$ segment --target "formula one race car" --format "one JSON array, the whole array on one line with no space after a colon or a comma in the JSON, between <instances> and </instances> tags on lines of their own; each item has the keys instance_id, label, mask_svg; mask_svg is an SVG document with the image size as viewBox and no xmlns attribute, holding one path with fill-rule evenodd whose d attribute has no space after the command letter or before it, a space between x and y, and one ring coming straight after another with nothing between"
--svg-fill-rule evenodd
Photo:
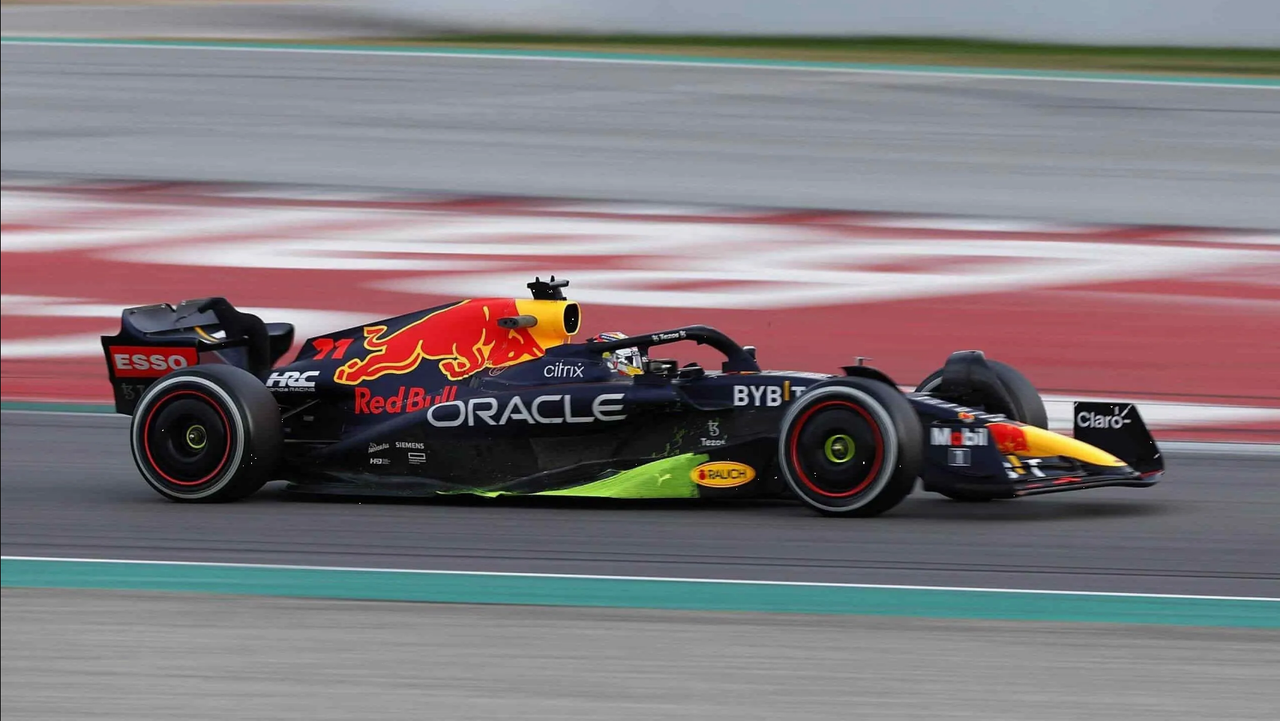
<instances>
[{"instance_id":1,"label":"formula one race car","mask_svg":"<svg viewBox=\"0 0 1280 721\"><path fill-rule=\"evenodd\" d=\"M529 283L533 298L464 300L309 339L291 364L274 366L293 344L292 325L265 322L218 297L126 309L120 334L102 338L118 412L132 416L130 443L140 473L154 490L173 501L228 501L246 497L274 479L313 493L407 496L454 494L631 498L794 497L825 515L872 516L896 506L922 478L924 488L958 500L976 501L1108 486L1151 486L1164 471L1160 453L1132 404L1076 403L1074 438L1048 431L1045 407L1032 385L1014 369L973 351L955 353L914 392L904 393L885 373L858 362L837 375L760 370L755 351L706 326L690 326L629 337L613 333L576 343L581 308L563 295L567 280ZM725 356L719 371L650 356L654 349L686 341L706 345Z\"/></svg>"}]
</instances>

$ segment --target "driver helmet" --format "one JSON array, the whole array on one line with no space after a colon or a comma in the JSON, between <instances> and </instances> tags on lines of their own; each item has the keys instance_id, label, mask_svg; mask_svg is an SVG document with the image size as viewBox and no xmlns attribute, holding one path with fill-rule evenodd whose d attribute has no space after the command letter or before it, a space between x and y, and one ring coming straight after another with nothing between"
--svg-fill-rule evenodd
<instances>
[{"instance_id":1,"label":"driver helmet","mask_svg":"<svg viewBox=\"0 0 1280 721\"><path fill-rule=\"evenodd\" d=\"M613 370L624 375L637 375L644 372L644 364L645 358L638 347L617 349L603 354L606 364ZM619 332L606 332L593 337L592 341L613 341L628 338L626 334Z\"/></svg>"}]
</instances>

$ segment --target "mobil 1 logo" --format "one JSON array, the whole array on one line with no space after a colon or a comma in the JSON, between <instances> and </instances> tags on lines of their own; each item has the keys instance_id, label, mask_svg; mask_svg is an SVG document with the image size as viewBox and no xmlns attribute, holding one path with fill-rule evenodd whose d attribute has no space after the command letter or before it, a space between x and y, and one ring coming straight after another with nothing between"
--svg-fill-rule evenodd
<instances>
[{"instance_id":1,"label":"mobil 1 logo","mask_svg":"<svg viewBox=\"0 0 1280 721\"><path fill-rule=\"evenodd\" d=\"M934 446L959 447L971 447L987 445L989 438L989 430L983 427L971 428L957 428L941 426L930 427L930 444Z\"/></svg>"},{"instance_id":2,"label":"mobil 1 logo","mask_svg":"<svg viewBox=\"0 0 1280 721\"><path fill-rule=\"evenodd\" d=\"M929 428L929 441L931 446L938 447L943 447L946 455L947 465L953 467L968 467L972 465L972 455L974 447L985 447L989 441L989 430L985 428L934 426Z\"/></svg>"}]
</instances>

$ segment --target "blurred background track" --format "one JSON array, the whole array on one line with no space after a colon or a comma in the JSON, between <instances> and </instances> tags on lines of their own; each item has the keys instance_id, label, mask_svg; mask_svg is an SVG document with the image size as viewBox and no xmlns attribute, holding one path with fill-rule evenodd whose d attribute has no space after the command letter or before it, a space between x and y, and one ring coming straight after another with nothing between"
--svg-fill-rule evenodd
<instances>
[{"instance_id":1,"label":"blurred background track","mask_svg":"<svg viewBox=\"0 0 1280 721\"><path fill-rule=\"evenodd\" d=\"M180 48L37 46L3 45L3 171L159 179L302 183L470 193L955 214L1102 222L1280 229L1280 90L895 75L747 68L674 67L598 62Z\"/></svg>"},{"instance_id":2,"label":"blurred background track","mask_svg":"<svg viewBox=\"0 0 1280 721\"><path fill-rule=\"evenodd\" d=\"M1178 718L1271 720L1275 707L1274 669L1280 662L1280 631L869 618L398 604L394 603L5 589L3 593L3 702L6 718L47 720L91 717L108 721L178 718L200 721L249 716L260 719L620 719L826 719L866 713L878 719L1070 720L1085 718L1165 721Z\"/></svg>"},{"instance_id":3,"label":"blurred background track","mask_svg":"<svg viewBox=\"0 0 1280 721\"><path fill-rule=\"evenodd\" d=\"M463 297L512 295L536 274L572 278L571 297L586 304L585 334L621 329L632 334L708 322L757 348L766 366L829 372L863 355L908 387L937 368L950 351L975 347L1022 369L1045 394L1052 428L1071 428L1072 400L1137 401L1156 438L1280 442L1280 398L1272 382L1280 351L1280 233L1158 226L1117 226L993 218L427 194L319 186L74 180L26 176L3 181L2 342L0 358L5 401L103 402L111 396L103 372L100 336L116 332L122 307L193 297L225 296L265 318L295 323L298 343L317 334ZM1211 367L1195 361L1186 343L1189 330L1202 346L1250 351L1214 353ZM717 366L719 359L704 349L680 347L677 356Z\"/></svg>"},{"instance_id":4,"label":"blurred background track","mask_svg":"<svg viewBox=\"0 0 1280 721\"><path fill-rule=\"evenodd\" d=\"M391 17L379 17L360 10L357 4L314 2L272 2L268 0L219 0L215 2L192 2L188 0L73 0L57 2L38 0L7 0L0 10L4 35L106 37L157 37L273 39L318 39L338 37L388 38L401 36L405 29L404 21Z\"/></svg>"}]
</instances>

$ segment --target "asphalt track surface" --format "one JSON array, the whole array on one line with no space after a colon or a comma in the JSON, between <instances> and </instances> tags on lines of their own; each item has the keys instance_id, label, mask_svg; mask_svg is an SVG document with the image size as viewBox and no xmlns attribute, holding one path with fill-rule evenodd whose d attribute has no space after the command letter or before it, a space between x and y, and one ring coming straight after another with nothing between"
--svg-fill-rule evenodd
<instances>
[{"instance_id":1,"label":"asphalt track surface","mask_svg":"<svg viewBox=\"0 0 1280 721\"><path fill-rule=\"evenodd\" d=\"M1086 221L1280 228L1280 90L1099 83L480 58L5 44L2 51L0 170L11 173L163 179L302 183L451 192L990 215Z\"/></svg>"},{"instance_id":2,"label":"asphalt track surface","mask_svg":"<svg viewBox=\"0 0 1280 721\"><path fill-rule=\"evenodd\" d=\"M1077 624L936 621L847 617L562 609L256 598L214 598L188 595L7 589L3 590L3 715L7 720L92 718L113 721L153 719L512 719L808 719L870 716L879 719L1037 719L1272 719L1278 699L1273 673L1280 660L1280 631Z\"/></svg>"},{"instance_id":3,"label":"asphalt track surface","mask_svg":"<svg viewBox=\"0 0 1280 721\"><path fill-rule=\"evenodd\" d=\"M246 502L226 505L180 505L161 500L138 476L127 447L127 418L112 416L4 412L0 417L0 541L4 555L293 564L331 566L777 580L1280 597L1280 525L1280 455L1251 457L1171 456L1168 480L1151 489L1109 489L978 505L954 503L932 494L917 494L889 515L869 520L823 518L794 503L590 502L472 499L405 502L354 502L294 498L272 485Z\"/></svg>"}]
</instances>

